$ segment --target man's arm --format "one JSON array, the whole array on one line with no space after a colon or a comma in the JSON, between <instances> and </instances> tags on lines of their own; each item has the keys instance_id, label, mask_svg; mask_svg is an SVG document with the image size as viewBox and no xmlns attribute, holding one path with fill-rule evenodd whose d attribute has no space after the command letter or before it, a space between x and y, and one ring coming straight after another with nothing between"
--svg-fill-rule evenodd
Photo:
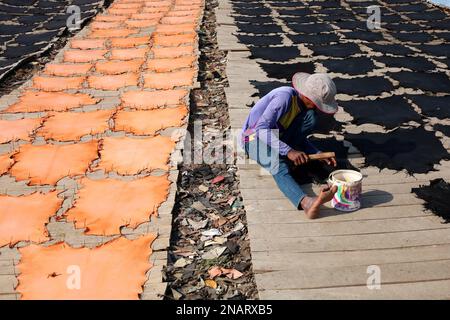
<instances>
[{"instance_id":1,"label":"man's arm","mask_svg":"<svg viewBox=\"0 0 450 320\"><path fill-rule=\"evenodd\" d=\"M259 119L257 123L254 128L258 138L275 150L282 156L286 156L292 148L278 138L274 131L276 128L278 121L288 109L290 102L290 96L285 95L281 95L274 98L269 104Z\"/></svg>"}]
</instances>

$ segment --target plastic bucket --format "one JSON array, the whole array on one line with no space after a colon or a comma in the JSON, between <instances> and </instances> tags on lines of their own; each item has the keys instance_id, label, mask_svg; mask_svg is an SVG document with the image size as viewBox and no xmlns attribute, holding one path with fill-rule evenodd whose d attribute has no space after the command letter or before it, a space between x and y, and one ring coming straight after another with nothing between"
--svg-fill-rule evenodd
<instances>
[{"instance_id":1,"label":"plastic bucket","mask_svg":"<svg viewBox=\"0 0 450 320\"><path fill-rule=\"evenodd\" d=\"M356 171L352 170L338 170L331 173L328 180L329 185L335 185L338 189L333 198L331 202L332 205L336 210L348 212L358 210L361 206L362 182L363 178L362 174Z\"/></svg>"}]
</instances>

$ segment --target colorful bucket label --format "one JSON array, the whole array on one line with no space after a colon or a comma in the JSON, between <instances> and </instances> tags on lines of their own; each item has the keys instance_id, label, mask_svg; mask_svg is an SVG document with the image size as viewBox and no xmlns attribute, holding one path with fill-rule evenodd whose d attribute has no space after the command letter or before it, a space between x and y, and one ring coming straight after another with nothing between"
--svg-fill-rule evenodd
<instances>
[{"instance_id":1,"label":"colorful bucket label","mask_svg":"<svg viewBox=\"0 0 450 320\"><path fill-rule=\"evenodd\" d=\"M332 184L338 188L331 202L332 206L336 209L342 211L354 211L360 208L361 206L362 181L355 182L349 183L338 180L333 179Z\"/></svg>"}]
</instances>

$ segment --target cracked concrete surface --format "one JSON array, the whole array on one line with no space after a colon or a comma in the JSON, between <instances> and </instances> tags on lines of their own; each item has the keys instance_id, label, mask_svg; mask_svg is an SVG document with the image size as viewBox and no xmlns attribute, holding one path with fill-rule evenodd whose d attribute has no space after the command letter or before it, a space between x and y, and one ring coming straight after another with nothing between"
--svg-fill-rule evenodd
<instances>
[{"instance_id":1,"label":"cracked concrete surface","mask_svg":"<svg viewBox=\"0 0 450 320\"><path fill-rule=\"evenodd\" d=\"M248 220L254 270L260 299L447 299L450 291L449 258L449 227L429 211L424 211L423 202L410 193L412 188L438 177L448 179L450 175L448 156L450 141L442 131L449 123L447 117L449 90L433 83L420 83L423 88L416 86L418 79L395 77L396 73L425 73L430 77L450 77L450 72L442 57L449 40L444 36L450 21L448 12L421 1L373 1L382 8L382 29L370 31L365 27L368 2L355 0L337 1L248 1L231 0L222 2L218 10L219 46L228 52L227 73L230 85L226 90L232 128L240 129L252 105L266 90L284 84L266 68L269 63L313 63L317 72L328 72L332 77L350 83L345 94L338 85L338 99L344 107L340 109L335 118L343 124L327 134L314 137L339 140L348 148L348 160L363 173L363 209L349 214L338 213L327 204L319 220L309 221L288 202L269 175L252 162L239 164L241 188ZM275 22L284 32L270 35L274 39L282 38L283 42L263 42L254 34L245 33L236 26L236 21L258 24ZM400 99L398 118L392 120L386 110L383 119L375 112L358 113L367 103L375 105L377 99ZM382 290L367 290L367 266L377 264L383 273ZM301 54L287 61L278 61L277 46L283 51L285 46L298 48ZM398 135L409 140L400 147L383 148L381 144ZM252 52L260 51L266 46L273 57L250 58ZM381 79L379 88L358 85L369 78ZM314 23L327 24L333 27L329 32L326 27L314 36ZM309 184L303 186L310 195L318 192L318 186ZM422 146L410 148L414 139L423 136ZM376 148L357 150L357 144L366 146L371 140ZM368 139L353 145L347 139L362 139L374 134ZM351 61L371 61L366 64L350 66ZM351 102L354 107L345 109L346 102ZM387 163L395 166L394 170L385 168ZM433 257L440 258L443 262L436 262ZM436 15L444 18L435 21ZM434 151L421 149L431 147ZM390 152L395 161L388 157Z\"/></svg>"},{"instance_id":2,"label":"cracked concrete surface","mask_svg":"<svg viewBox=\"0 0 450 320\"><path fill-rule=\"evenodd\" d=\"M60 204L43 226L50 240L33 243L39 247L57 248L57 244L62 242L73 248L108 248L114 239L121 238L138 241L147 235L155 234L148 266L139 285L135 283L127 295L117 295L123 298L159 299L165 290L161 271L166 262L171 226L171 212L174 200L178 175L177 166L180 160L184 141L186 108L189 104L188 92L195 84L197 65L197 38L195 34L202 16L203 2L182 0L162 1L160 6L154 6L155 2L115 0L105 13L97 16L92 24L78 33L42 72L16 90L0 98L0 121L16 122L31 119L39 123L38 127L29 128L22 125L15 129L0 146L0 199L12 197L20 202L36 192L57 192ZM141 209L148 213L147 217L129 225L129 218L123 219L119 229L107 236L94 228L89 232L89 223L78 229L67 217L80 200L83 178L101 182L115 181L125 187L146 179L162 179L167 181L162 200L149 207L144 202ZM190 57L190 62L180 67L188 69L190 78L169 87L176 87L174 91L145 88L144 77L170 76L177 66L149 72L145 63L156 60L150 48L175 52L179 51L179 56ZM111 154L105 147L105 141L147 141L153 137L173 142L164 156L154 149L148 150L146 156L149 160L133 170L127 167L118 172L115 162L126 161L126 156ZM21 293L17 278L21 261L20 250L28 248L32 243L24 237L18 244L0 247L0 298L5 299L21 299ZM155 123L153 132L126 131L116 126L117 115L124 113L143 112L147 109L168 110L176 106L183 116L169 113L160 125ZM76 156L83 156L78 152L66 155L60 154L59 170L55 171L55 157L36 161L34 148L68 148L92 143L96 145L88 164L75 170L69 166ZM50 291L39 293L30 288L34 277L44 276L24 268L20 277L26 279L27 297L42 298L53 296ZM119 62L125 64L131 61L138 61L137 68L120 70L106 62ZM191 36L178 43L172 41L177 34L184 34L186 23L190 23ZM146 100L145 96L134 96L131 104L123 97L134 93L152 94L156 100ZM54 178L45 180L37 179L30 181L28 171L44 176L51 174ZM21 154L28 147L32 156L27 163L23 163ZM100 291L97 296L90 296L80 292L79 298L101 298L107 291ZM102 162L102 152L109 152L110 156L108 168ZM60 298L78 298L74 294L62 291ZM10 221L14 216L2 213L1 220ZM149 39L156 36L163 41L155 45ZM101 204L103 195L101 191L96 200ZM21 165L20 178L14 174ZM158 158L155 165L149 165L154 157ZM136 80L129 82L127 75L132 75ZM127 212L127 205L125 197L122 202ZM135 151L143 150L137 145ZM33 97L37 93L43 97ZM154 15L150 21L148 15ZM97 68L102 63L102 68Z\"/></svg>"}]
</instances>

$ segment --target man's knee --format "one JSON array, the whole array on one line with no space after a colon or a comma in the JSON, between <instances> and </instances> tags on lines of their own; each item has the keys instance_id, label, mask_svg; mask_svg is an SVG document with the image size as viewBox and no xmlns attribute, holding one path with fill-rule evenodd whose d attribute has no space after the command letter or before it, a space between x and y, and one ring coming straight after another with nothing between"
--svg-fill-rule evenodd
<instances>
[{"instance_id":1,"label":"man's knee","mask_svg":"<svg viewBox=\"0 0 450 320\"><path fill-rule=\"evenodd\" d=\"M279 158L271 163L270 172L274 177L276 175L281 176L290 175L290 170L288 165L287 160Z\"/></svg>"},{"instance_id":2,"label":"man's knee","mask_svg":"<svg viewBox=\"0 0 450 320\"><path fill-rule=\"evenodd\" d=\"M315 110L308 110L305 115L303 122L303 131L308 134L316 127L317 121L317 115Z\"/></svg>"}]
</instances>

